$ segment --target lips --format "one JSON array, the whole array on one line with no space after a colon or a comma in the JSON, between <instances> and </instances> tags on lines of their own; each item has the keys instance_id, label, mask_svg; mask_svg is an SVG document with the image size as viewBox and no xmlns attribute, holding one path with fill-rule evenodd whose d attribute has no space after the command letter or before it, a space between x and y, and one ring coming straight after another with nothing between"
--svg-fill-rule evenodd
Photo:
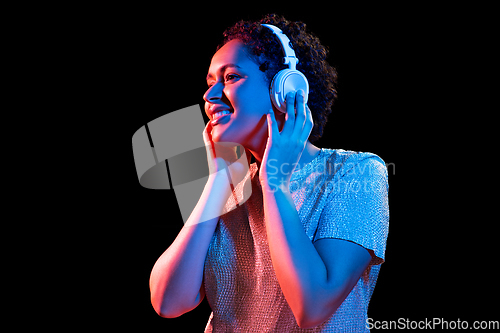
<instances>
[{"instance_id":1,"label":"lips","mask_svg":"<svg viewBox=\"0 0 500 333\"><path fill-rule=\"evenodd\" d=\"M222 110L213 113L211 122L212 126L220 123L224 123L228 121L232 112L228 110Z\"/></svg>"}]
</instances>

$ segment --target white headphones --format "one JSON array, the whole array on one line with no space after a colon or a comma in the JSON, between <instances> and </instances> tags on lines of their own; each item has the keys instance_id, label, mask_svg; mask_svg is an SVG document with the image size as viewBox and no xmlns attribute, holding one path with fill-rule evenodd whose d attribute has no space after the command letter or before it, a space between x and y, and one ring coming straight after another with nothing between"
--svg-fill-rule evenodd
<instances>
[{"instance_id":1,"label":"white headphones","mask_svg":"<svg viewBox=\"0 0 500 333\"><path fill-rule=\"evenodd\" d=\"M283 62L284 64L288 64L289 68L279 71L274 77L270 86L270 95L273 105L281 112L286 113L285 97L289 92L301 89L305 92L305 101L307 104L309 89L309 85L306 77L300 71L296 70L296 64L300 62L296 56L289 39L278 27L268 24L261 24L270 29L278 38L285 56Z\"/></svg>"}]
</instances>

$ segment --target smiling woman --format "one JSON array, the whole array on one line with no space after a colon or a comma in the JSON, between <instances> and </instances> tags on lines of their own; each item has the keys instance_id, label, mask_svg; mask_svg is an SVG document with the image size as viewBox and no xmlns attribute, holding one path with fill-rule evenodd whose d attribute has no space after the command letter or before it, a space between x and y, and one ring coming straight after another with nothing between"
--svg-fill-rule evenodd
<instances>
[{"instance_id":1,"label":"smiling woman","mask_svg":"<svg viewBox=\"0 0 500 333\"><path fill-rule=\"evenodd\" d=\"M272 106L269 97L269 93L264 74L259 70L259 66L248 57L243 43L238 40L233 40L222 47L213 57L207 78L209 88L204 95L205 105L205 111L210 119L213 127L212 137L214 141L239 143L251 151L258 152L265 144L265 138L267 130L265 115ZM228 109L231 113L223 117L226 119L214 119L215 113Z\"/></svg>"},{"instance_id":2,"label":"smiling woman","mask_svg":"<svg viewBox=\"0 0 500 333\"><path fill-rule=\"evenodd\" d=\"M239 144L256 159L243 180L231 187L221 170L235 167L226 157L233 151L207 150L207 159L213 170L195 209L175 240L156 262L150 277L151 301L158 314L165 317L177 317L195 308L206 295L213 311L205 332L251 331L272 332L358 332L366 332L367 308L384 258L389 219L387 171L383 160L374 154L319 148L311 144L321 136L335 96L336 72L326 61L326 48L299 22L291 22L275 15L268 15L258 22L239 22L225 32L225 41L213 56L207 75L208 89L204 95L205 111L210 119L204 131L204 138L209 148L228 142ZM284 113L277 109L271 100L269 88L275 74L283 68L283 51L273 32L261 24L274 24L288 36L299 61L297 69L306 76L310 86L309 97L303 89L286 94ZM216 218L203 219L226 206L233 204L231 194L236 199L247 181L251 181L252 195L246 202Z\"/></svg>"}]
</instances>

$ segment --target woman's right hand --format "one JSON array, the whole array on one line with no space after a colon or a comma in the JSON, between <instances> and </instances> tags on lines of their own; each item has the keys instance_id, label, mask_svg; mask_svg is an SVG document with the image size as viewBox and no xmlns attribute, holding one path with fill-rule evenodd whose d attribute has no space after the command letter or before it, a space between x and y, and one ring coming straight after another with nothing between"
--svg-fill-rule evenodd
<instances>
[{"instance_id":1,"label":"woman's right hand","mask_svg":"<svg viewBox=\"0 0 500 333\"><path fill-rule=\"evenodd\" d=\"M236 143L226 142L214 142L211 135L212 129L211 123L209 120L203 132L203 137L207 154L207 158L210 172L209 177L228 177L226 169L229 170L230 178L231 183L235 186L245 178L249 168L249 157L243 146Z\"/></svg>"}]
</instances>

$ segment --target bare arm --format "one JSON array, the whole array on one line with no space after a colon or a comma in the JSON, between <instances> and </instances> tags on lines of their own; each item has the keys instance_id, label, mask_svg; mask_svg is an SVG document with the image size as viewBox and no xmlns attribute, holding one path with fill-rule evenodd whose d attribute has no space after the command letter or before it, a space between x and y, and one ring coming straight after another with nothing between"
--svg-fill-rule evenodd
<instances>
[{"instance_id":1,"label":"bare arm","mask_svg":"<svg viewBox=\"0 0 500 333\"><path fill-rule=\"evenodd\" d=\"M263 191L263 203L267 235L272 263L281 288L299 326L305 328L317 326L330 317L350 292L371 260L370 252L362 247L353 243L334 239L322 239L313 244L305 232L294 204L289 188L292 173L304 150L313 125L311 110L305 104L304 93L300 90L295 97L292 92L286 96L287 115L283 130L279 131L274 112L270 111L267 116L269 137L262 161L259 177Z\"/></svg>"},{"instance_id":2,"label":"bare arm","mask_svg":"<svg viewBox=\"0 0 500 333\"><path fill-rule=\"evenodd\" d=\"M273 191L264 192L264 209L269 246L274 269L283 292L293 312L299 327L306 328L317 326L329 318L341 304L353 288L368 265L371 259L370 253L361 246L347 241L336 239L322 239L313 244L305 233L289 192Z\"/></svg>"},{"instance_id":3,"label":"bare arm","mask_svg":"<svg viewBox=\"0 0 500 333\"><path fill-rule=\"evenodd\" d=\"M204 296L204 291L202 287L204 263L210 242L219 218L206 219L205 216L212 216L222 210L223 203L221 198L227 198L229 186L227 177L214 178L209 179L196 207L172 244L159 258L152 269L150 280L151 302L156 312L163 317L176 317L195 308L202 300Z\"/></svg>"},{"instance_id":4,"label":"bare arm","mask_svg":"<svg viewBox=\"0 0 500 333\"><path fill-rule=\"evenodd\" d=\"M204 296L203 279L204 264L210 242L227 199L231 194L229 174L234 183L242 179L248 169L248 163L245 168L244 162L248 162L244 154L240 159L233 163L227 169L227 161L232 159L235 152L233 145L214 145L209 134L211 130L210 121L203 134L207 150L207 158L210 170L210 175L198 202L190 216L174 241L166 251L159 258L152 269L150 281L151 302L156 312L162 317L176 317L195 308L202 300Z\"/></svg>"}]
</instances>

